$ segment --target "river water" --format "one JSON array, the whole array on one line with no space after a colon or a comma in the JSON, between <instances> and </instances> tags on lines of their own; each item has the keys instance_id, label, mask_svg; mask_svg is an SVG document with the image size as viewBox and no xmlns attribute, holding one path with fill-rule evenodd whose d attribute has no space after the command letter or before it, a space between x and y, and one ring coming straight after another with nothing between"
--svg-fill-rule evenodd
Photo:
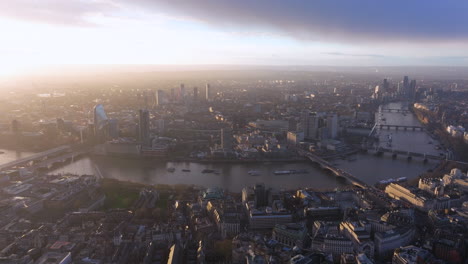
<instances>
[{"instance_id":1,"label":"river water","mask_svg":"<svg viewBox=\"0 0 468 264\"><path fill-rule=\"evenodd\" d=\"M284 163L280 162L264 163L218 163L208 164L189 162L160 162L152 160L141 160L105 157L85 157L55 170L51 173L100 174L106 178L111 178L128 181L133 181L148 184L193 184L203 186L217 186L232 191L239 191L245 186L251 185L262 182L271 187L279 189L289 189L305 187L310 187L320 189L327 189L339 187L344 185L343 181L338 180L332 175L308 162ZM383 179L403 177L412 178L436 166L437 162L430 161L426 164L420 159L414 159L408 163L405 157L399 157L395 160L388 154L378 157L371 154L357 154L348 159L331 161L337 166L349 172L369 184L373 184ZM393 147L402 150L417 150L423 153L439 153L433 148L437 143L428 136L425 132L413 131L383 131L378 131L383 145L388 133L392 133ZM381 113L388 124L413 125L420 125L418 121L411 113L404 115L400 113ZM0 163L5 163L12 160L33 153L24 153L18 154L7 152L0 156ZM308 170L307 174L281 175L273 175L274 170L291 170L289 169ZM395 109L404 107L403 103L392 103L384 107ZM202 169L214 169L220 174L208 173L202 173ZM260 176L250 176L248 172L252 170L259 171ZM175 168L175 172L169 172L167 168ZM182 169L189 169L191 172L183 172ZM427 143L433 140L432 144Z\"/></svg>"},{"instance_id":2,"label":"river water","mask_svg":"<svg viewBox=\"0 0 468 264\"><path fill-rule=\"evenodd\" d=\"M6 149L2 149L0 148L0 157L0 164L4 164L12 161L26 157L34 154L35 152L22 151L18 151Z\"/></svg>"}]
</instances>

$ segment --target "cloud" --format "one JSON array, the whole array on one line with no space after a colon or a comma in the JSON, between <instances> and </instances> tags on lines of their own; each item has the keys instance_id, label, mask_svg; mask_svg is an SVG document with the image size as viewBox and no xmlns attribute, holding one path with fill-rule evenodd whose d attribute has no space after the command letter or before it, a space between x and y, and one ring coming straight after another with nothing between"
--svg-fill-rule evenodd
<instances>
[{"instance_id":1,"label":"cloud","mask_svg":"<svg viewBox=\"0 0 468 264\"><path fill-rule=\"evenodd\" d=\"M333 52L322 52L321 54L327 55L340 56L360 57L378 58L382 58L386 57L386 56L378 54L355 54L351 53Z\"/></svg>"},{"instance_id":2,"label":"cloud","mask_svg":"<svg viewBox=\"0 0 468 264\"><path fill-rule=\"evenodd\" d=\"M135 6L147 13L177 17L208 24L212 26L235 32L266 32L270 34L280 34L303 40L350 42L356 43L365 42L386 42L391 41L408 42L463 42L468 40L468 1L457 0L266 0L0 0L0 16L47 23L84 26L93 25L86 19L88 14L99 13L118 15L133 13Z\"/></svg>"},{"instance_id":3,"label":"cloud","mask_svg":"<svg viewBox=\"0 0 468 264\"><path fill-rule=\"evenodd\" d=\"M109 13L117 9L116 5L113 2L104 0L0 0L0 16L16 19L37 22L52 24L58 24L80 26L92 26L94 24L85 19L88 14L104 13Z\"/></svg>"},{"instance_id":4,"label":"cloud","mask_svg":"<svg viewBox=\"0 0 468 264\"><path fill-rule=\"evenodd\" d=\"M371 40L381 42L390 41L463 41L468 39L468 2L456 0L359 0L232 0L116 0L128 4L137 5L153 12L164 13L192 18L217 27L239 27L245 30L254 29L268 29L300 39L309 40L334 40L358 42Z\"/></svg>"}]
</instances>

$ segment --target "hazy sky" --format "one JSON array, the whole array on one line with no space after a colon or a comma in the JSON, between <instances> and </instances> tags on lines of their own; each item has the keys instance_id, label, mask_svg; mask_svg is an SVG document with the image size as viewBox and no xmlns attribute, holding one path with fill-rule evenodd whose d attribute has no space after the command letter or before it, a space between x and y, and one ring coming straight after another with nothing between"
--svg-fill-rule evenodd
<instances>
[{"instance_id":1,"label":"hazy sky","mask_svg":"<svg viewBox=\"0 0 468 264\"><path fill-rule=\"evenodd\" d=\"M251 0L0 0L0 73L6 73L44 64L226 64L367 66L374 65L468 65L468 1L457 0Z\"/></svg>"}]
</instances>

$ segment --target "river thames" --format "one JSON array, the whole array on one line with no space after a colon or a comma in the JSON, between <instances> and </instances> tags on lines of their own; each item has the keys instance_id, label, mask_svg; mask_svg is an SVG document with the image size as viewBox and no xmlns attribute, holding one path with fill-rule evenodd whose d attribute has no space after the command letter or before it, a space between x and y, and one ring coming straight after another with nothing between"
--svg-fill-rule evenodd
<instances>
[{"instance_id":1,"label":"river thames","mask_svg":"<svg viewBox=\"0 0 468 264\"><path fill-rule=\"evenodd\" d=\"M283 162L249 163L215 163L211 164L191 162L160 162L153 160L140 160L94 156L82 158L60 168L54 170L50 173L100 174L104 177L147 184L191 184L208 187L215 186L232 191L239 191L245 186L257 183L264 183L268 186L279 189L289 189L305 187L310 187L320 189L329 189L344 186L344 182L328 172L323 170L308 162L295 162L291 163ZM378 157L371 154L357 154L347 159L331 161L337 166L359 178L370 185L384 179L403 177L410 179L436 166L438 162L432 161L425 163L420 159L414 159L408 162L404 156L393 159L389 154ZM382 145L391 132L393 148L406 151L410 149L425 153L438 153L434 147L437 143L432 140L425 132L417 131L383 131L378 131ZM385 118L387 124L399 125L420 125L417 119L410 113L404 115L400 113L383 113L377 118ZM15 152L4 150L4 154L0 155L0 163L5 163L32 153ZM293 170L307 170L305 174L277 175L273 174L274 170ZM403 108L402 103L393 103L382 107L395 108ZM205 169L213 169L219 173L201 173ZM259 176L251 176L248 172L252 170L258 171ZM169 172L167 168L174 168L175 172Z\"/></svg>"}]
</instances>

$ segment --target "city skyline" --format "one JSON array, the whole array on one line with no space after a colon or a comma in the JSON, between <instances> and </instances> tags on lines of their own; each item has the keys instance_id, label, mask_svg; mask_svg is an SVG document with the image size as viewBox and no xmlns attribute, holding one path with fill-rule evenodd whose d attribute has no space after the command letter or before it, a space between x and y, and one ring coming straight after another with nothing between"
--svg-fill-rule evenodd
<instances>
[{"instance_id":1,"label":"city skyline","mask_svg":"<svg viewBox=\"0 0 468 264\"><path fill-rule=\"evenodd\" d=\"M104 264L125 263L210 264L221 263L244 264L468 264L468 44L468 2L431 0L307 0L0 0L0 230L0 262L20 264Z\"/></svg>"}]
</instances>

